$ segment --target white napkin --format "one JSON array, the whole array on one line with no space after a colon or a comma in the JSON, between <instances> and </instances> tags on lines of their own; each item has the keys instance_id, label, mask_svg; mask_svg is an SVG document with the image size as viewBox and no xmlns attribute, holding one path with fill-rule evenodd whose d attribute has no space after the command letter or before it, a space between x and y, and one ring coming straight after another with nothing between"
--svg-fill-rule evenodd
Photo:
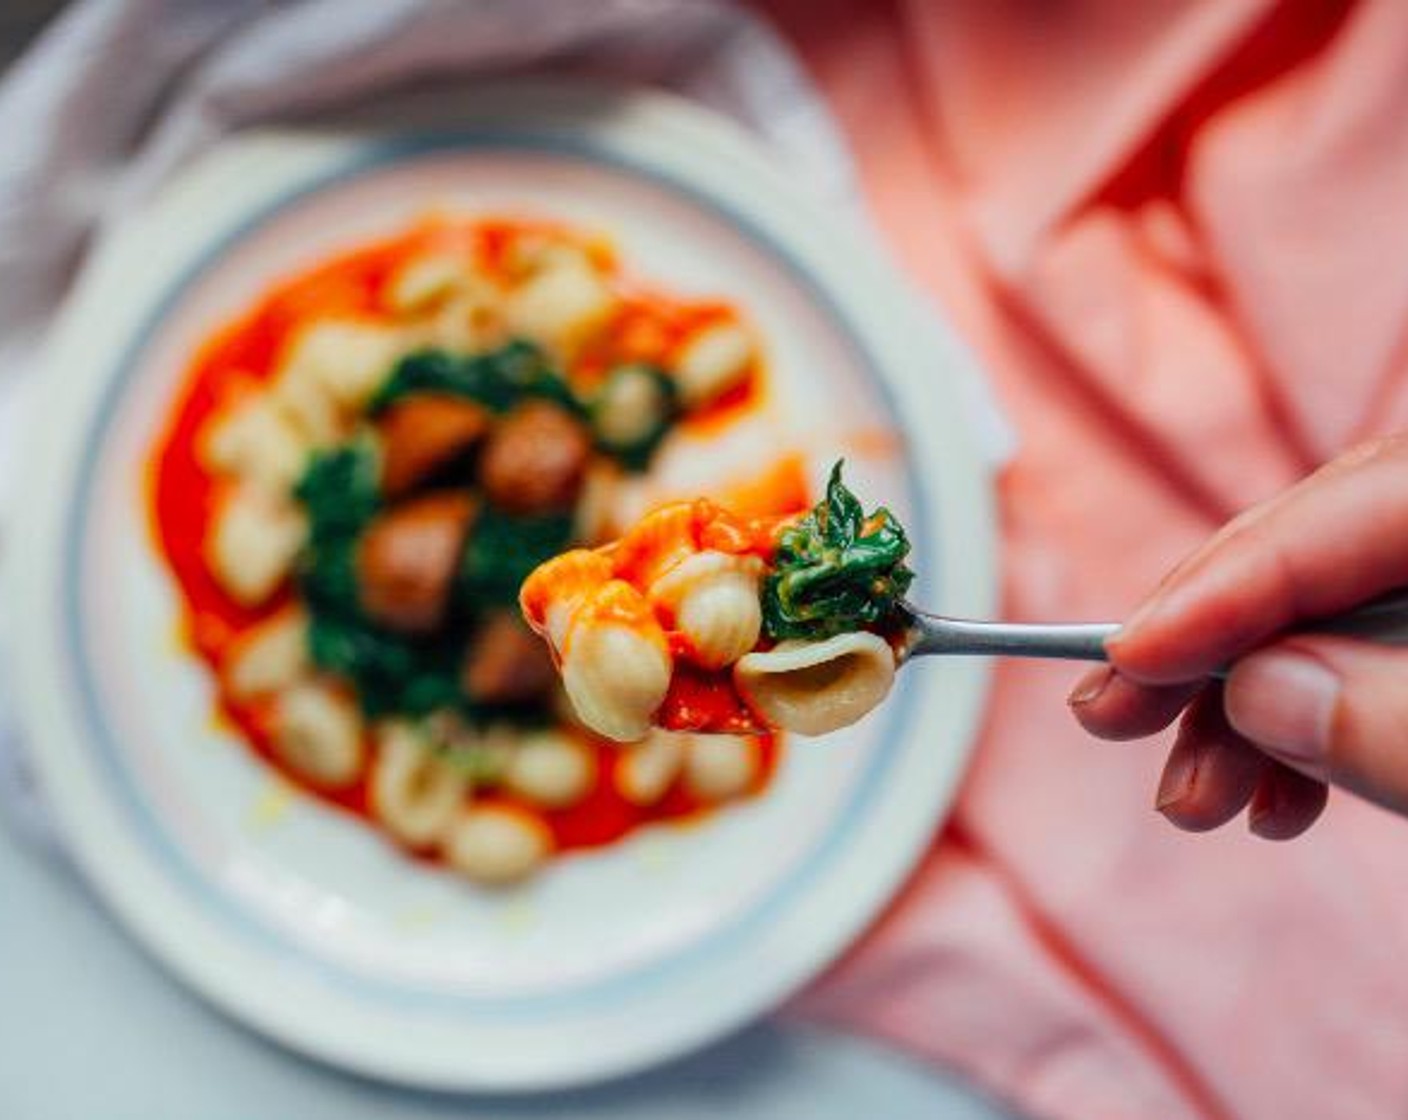
<instances>
[{"instance_id":1,"label":"white napkin","mask_svg":"<svg viewBox=\"0 0 1408 1120\"><path fill-rule=\"evenodd\" d=\"M82 0L69 9L0 85L0 232L0 477L0 562L4 561L5 502L22 473L14 448L26 414L35 348L86 252L103 230L191 157L233 131L278 121L330 122L413 87L510 74L582 74L656 84L700 100L745 124L816 190L851 197L853 172L842 140L821 99L785 43L760 19L726 0ZM0 688L0 806L17 829L34 838L53 839L5 712ZM969 393L995 456L1007 446L1004 425L980 386Z\"/></svg>"}]
</instances>

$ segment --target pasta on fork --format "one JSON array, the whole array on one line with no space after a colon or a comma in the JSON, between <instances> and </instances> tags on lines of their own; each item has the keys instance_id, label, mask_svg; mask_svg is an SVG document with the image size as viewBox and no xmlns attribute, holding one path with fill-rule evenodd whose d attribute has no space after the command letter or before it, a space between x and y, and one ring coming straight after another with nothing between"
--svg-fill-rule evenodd
<instances>
[{"instance_id":1,"label":"pasta on fork","mask_svg":"<svg viewBox=\"0 0 1408 1120\"><path fill-rule=\"evenodd\" d=\"M526 622L548 642L569 698L583 722L600 734L619 741L640 740L652 729L732 734L781 729L815 737L856 722L885 699L893 683L902 631L901 600L914 576L905 562L910 547L903 528L885 508L868 515L842 482L840 463L832 470L825 498L806 514L775 518L741 518L705 498L668 504L650 513L620 539L604 547L568 551L539 566L523 584L519 600Z\"/></svg>"}]
</instances>

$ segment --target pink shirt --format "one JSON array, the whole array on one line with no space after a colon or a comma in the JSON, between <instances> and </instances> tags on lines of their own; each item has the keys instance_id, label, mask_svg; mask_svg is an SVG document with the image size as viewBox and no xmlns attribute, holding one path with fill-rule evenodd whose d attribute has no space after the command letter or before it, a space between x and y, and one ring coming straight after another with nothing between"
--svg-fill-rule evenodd
<instances>
[{"instance_id":1,"label":"pink shirt","mask_svg":"<svg viewBox=\"0 0 1408 1120\"><path fill-rule=\"evenodd\" d=\"M1007 615L1044 620L1118 618L1184 553L1231 513L1276 491L1355 440L1408 424L1408 6L1397 0L1338 3L1309 0L771 0L765 7L800 48L849 131L871 202L899 260L979 350L1020 433L1021 449L1002 484ZM1200 838L1176 832L1151 810L1166 741L1111 746L1087 738L1063 707L1076 672L1060 665L1011 663L1000 668L980 749L955 816L913 883L864 945L791 1007L793 1013L881 1035L978 1078L1032 1114L1081 1120L1123 1117L1385 1118L1408 1110L1408 824L1342 796L1307 837L1281 846L1251 838L1239 824Z\"/></svg>"}]
</instances>

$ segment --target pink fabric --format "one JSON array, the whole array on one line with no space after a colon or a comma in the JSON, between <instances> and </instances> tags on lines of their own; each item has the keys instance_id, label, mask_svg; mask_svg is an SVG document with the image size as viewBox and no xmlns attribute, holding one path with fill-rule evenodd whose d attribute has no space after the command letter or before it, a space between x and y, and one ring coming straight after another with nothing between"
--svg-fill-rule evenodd
<instances>
[{"instance_id":1,"label":"pink fabric","mask_svg":"<svg viewBox=\"0 0 1408 1120\"><path fill-rule=\"evenodd\" d=\"M1036 619L1119 617L1181 555L1230 514L1282 487L1356 438L1408 423L1408 7L1399 0L1067 0L773 0L766 7L799 45L849 130L873 205L897 255L979 348L1020 431L1021 448L1002 485L1007 614ZM1252 839L1238 826L1202 838L1176 833L1150 809L1165 741L1117 746L1089 740L1063 709L1069 667L1011 663L1000 668L982 743L952 824L900 901L859 949L794 1005L792 1013L880 1035L972 1074L1033 1115L1086 1120L1123 1117L1373 1118L1402 1115L1408 1106L1408 825L1341 797L1310 836L1283 846Z\"/></svg>"}]
</instances>

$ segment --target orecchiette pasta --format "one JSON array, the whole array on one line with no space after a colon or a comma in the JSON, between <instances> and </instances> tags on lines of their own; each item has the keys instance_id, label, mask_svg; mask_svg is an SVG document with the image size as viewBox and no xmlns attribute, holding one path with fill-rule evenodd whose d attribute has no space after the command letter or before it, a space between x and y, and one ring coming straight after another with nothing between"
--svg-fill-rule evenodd
<instances>
[{"instance_id":1,"label":"orecchiette pasta","mask_svg":"<svg viewBox=\"0 0 1408 1120\"><path fill-rule=\"evenodd\" d=\"M680 774L692 737L686 734L656 730L642 741L622 751L617 761L614 776L616 788L624 799L636 805L653 805L661 799Z\"/></svg>"},{"instance_id":2,"label":"orecchiette pasta","mask_svg":"<svg viewBox=\"0 0 1408 1120\"><path fill-rule=\"evenodd\" d=\"M435 253L420 256L408 261L395 272L387 286L385 296L388 303L395 311L412 314L425 311L443 303L463 288L474 279L471 264L462 257L446 253Z\"/></svg>"},{"instance_id":3,"label":"orecchiette pasta","mask_svg":"<svg viewBox=\"0 0 1408 1120\"><path fill-rule=\"evenodd\" d=\"M504 806L488 804L471 806L461 810L453 817L443 839L443 852L450 866L472 880L487 885L505 885L524 879L535 871L550 854L553 844L551 835L542 821L524 812Z\"/></svg>"},{"instance_id":4,"label":"orecchiette pasta","mask_svg":"<svg viewBox=\"0 0 1408 1120\"><path fill-rule=\"evenodd\" d=\"M268 401L310 447L319 449L327 447L338 441L344 434L344 423L337 402L323 384L307 376L282 376L275 379L269 391Z\"/></svg>"},{"instance_id":5,"label":"orecchiette pasta","mask_svg":"<svg viewBox=\"0 0 1408 1120\"><path fill-rule=\"evenodd\" d=\"M751 653L740 659L734 669L734 683L749 704L773 726L806 735L821 735L856 722L883 700L892 686L896 666L893 650L883 637L866 632L850 632L817 642L785 641L768 651Z\"/></svg>"},{"instance_id":6,"label":"orecchiette pasta","mask_svg":"<svg viewBox=\"0 0 1408 1120\"><path fill-rule=\"evenodd\" d=\"M581 540L600 540L612 531L622 480L621 471L614 464L597 462L592 464L585 474L574 517L574 535Z\"/></svg>"},{"instance_id":7,"label":"orecchiette pasta","mask_svg":"<svg viewBox=\"0 0 1408 1120\"><path fill-rule=\"evenodd\" d=\"M745 379L754 357L755 344L749 332L738 324L729 322L707 327L688 341L676 359L675 373L681 397L686 407L695 407L712 401L735 387Z\"/></svg>"},{"instance_id":8,"label":"orecchiette pasta","mask_svg":"<svg viewBox=\"0 0 1408 1120\"><path fill-rule=\"evenodd\" d=\"M553 268L581 267L595 269L591 257L583 247L548 235L530 235L517 238L507 248L504 254L504 265L512 280L520 281Z\"/></svg>"},{"instance_id":9,"label":"orecchiette pasta","mask_svg":"<svg viewBox=\"0 0 1408 1120\"><path fill-rule=\"evenodd\" d=\"M685 753L684 780L689 791L702 800L714 802L730 799L744 794L759 774L760 754L757 742L749 737L725 735L693 736Z\"/></svg>"},{"instance_id":10,"label":"orecchiette pasta","mask_svg":"<svg viewBox=\"0 0 1408 1120\"><path fill-rule=\"evenodd\" d=\"M541 343L561 353L571 353L610 318L617 305L617 298L600 274L585 259L553 258L546 266L533 273L509 294L505 308L506 321L509 331Z\"/></svg>"},{"instance_id":11,"label":"orecchiette pasta","mask_svg":"<svg viewBox=\"0 0 1408 1120\"><path fill-rule=\"evenodd\" d=\"M841 481L839 464L832 471L825 499L807 513L768 518L741 518L705 499L667 504L647 515L617 541L594 550L569 552L537 568L522 585L520 601L526 620L558 649L568 693L589 725L615 738L637 738L648 720L668 730L742 735L770 728L819 735L853 723L885 698L893 681L897 662L889 637L899 642L908 616L902 597L914 575L904 562L910 548L902 526L882 507L869 515ZM616 726L602 712L621 710L610 698L632 679L649 679L650 690ZM622 656L606 645L573 644L585 616L609 621ZM625 605L644 592L649 610ZM614 609L600 606L604 594L613 597Z\"/></svg>"},{"instance_id":12,"label":"orecchiette pasta","mask_svg":"<svg viewBox=\"0 0 1408 1120\"><path fill-rule=\"evenodd\" d=\"M546 808L563 808L581 801L593 786L596 776L595 755L584 745L555 730L527 734L512 750L504 775L505 786L536 805Z\"/></svg>"},{"instance_id":13,"label":"orecchiette pasta","mask_svg":"<svg viewBox=\"0 0 1408 1120\"><path fill-rule=\"evenodd\" d=\"M576 614L590 596L613 577L611 562L598 553L579 549L561 555L543 564L533 575L533 591L525 583L523 603L525 615L530 624L543 632L559 656L564 653L568 631Z\"/></svg>"},{"instance_id":14,"label":"orecchiette pasta","mask_svg":"<svg viewBox=\"0 0 1408 1120\"><path fill-rule=\"evenodd\" d=\"M276 492L287 492L299 478L305 466L310 448L309 442L287 416L263 395L257 395L222 414L217 414L202 434L201 448L204 461L214 469Z\"/></svg>"},{"instance_id":15,"label":"orecchiette pasta","mask_svg":"<svg viewBox=\"0 0 1408 1120\"><path fill-rule=\"evenodd\" d=\"M468 779L460 771L435 757L425 736L419 729L400 721L389 721L378 727L375 737L376 755L371 774L369 803L374 813L387 830L409 847L425 848L440 839L464 801L469 788Z\"/></svg>"},{"instance_id":16,"label":"orecchiette pasta","mask_svg":"<svg viewBox=\"0 0 1408 1120\"><path fill-rule=\"evenodd\" d=\"M568 631L567 644L562 660L563 686L584 723L600 734L619 741L639 740L650 728L655 713L665 697L671 681L672 664L662 631L654 620L635 617L628 623L594 617L575 622Z\"/></svg>"},{"instance_id":17,"label":"orecchiette pasta","mask_svg":"<svg viewBox=\"0 0 1408 1120\"><path fill-rule=\"evenodd\" d=\"M611 447L626 447L638 443L660 425L669 412L670 402L665 387L657 376L638 365L620 368L605 385L602 397L596 404L596 429L598 437Z\"/></svg>"},{"instance_id":18,"label":"orecchiette pasta","mask_svg":"<svg viewBox=\"0 0 1408 1120\"><path fill-rule=\"evenodd\" d=\"M350 785L360 777L364 764L363 724L356 703L344 693L319 680L296 684L279 694L275 701L272 734L274 749L285 763L298 774L324 788L340 788Z\"/></svg>"},{"instance_id":19,"label":"orecchiette pasta","mask_svg":"<svg viewBox=\"0 0 1408 1120\"><path fill-rule=\"evenodd\" d=\"M244 605L256 605L266 600L287 577L306 536L306 519L299 509L288 500L274 497L253 487L241 486L228 495L217 512L207 546L207 559L211 570L223 589L234 599Z\"/></svg>"},{"instance_id":20,"label":"orecchiette pasta","mask_svg":"<svg viewBox=\"0 0 1408 1120\"><path fill-rule=\"evenodd\" d=\"M339 409L359 410L383 383L407 344L401 332L391 327L354 321L325 320L305 328L297 337L286 358L278 376L279 382L294 385L306 382L320 387Z\"/></svg>"},{"instance_id":21,"label":"orecchiette pasta","mask_svg":"<svg viewBox=\"0 0 1408 1120\"><path fill-rule=\"evenodd\" d=\"M757 645L762 623L759 587L764 565L759 557L736 555L707 550L691 555L652 583L649 598L664 608L673 619L673 628L687 639L694 662L707 669L720 669L735 662Z\"/></svg>"},{"instance_id":22,"label":"orecchiette pasta","mask_svg":"<svg viewBox=\"0 0 1408 1120\"><path fill-rule=\"evenodd\" d=\"M505 342L508 336L505 320L503 294L486 282L479 282L458 292L444 303L429 325L427 340L432 345L463 352L487 349Z\"/></svg>"},{"instance_id":23,"label":"orecchiette pasta","mask_svg":"<svg viewBox=\"0 0 1408 1120\"><path fill-rule=\"evenodd\" d=\"M295 607L284 610L245 634L234 644L222 667L226 689L236 699L249 699L289 687L308 674L311 666L308 650L308 620L304 609Z\"/></svg>"}]
</instances>

